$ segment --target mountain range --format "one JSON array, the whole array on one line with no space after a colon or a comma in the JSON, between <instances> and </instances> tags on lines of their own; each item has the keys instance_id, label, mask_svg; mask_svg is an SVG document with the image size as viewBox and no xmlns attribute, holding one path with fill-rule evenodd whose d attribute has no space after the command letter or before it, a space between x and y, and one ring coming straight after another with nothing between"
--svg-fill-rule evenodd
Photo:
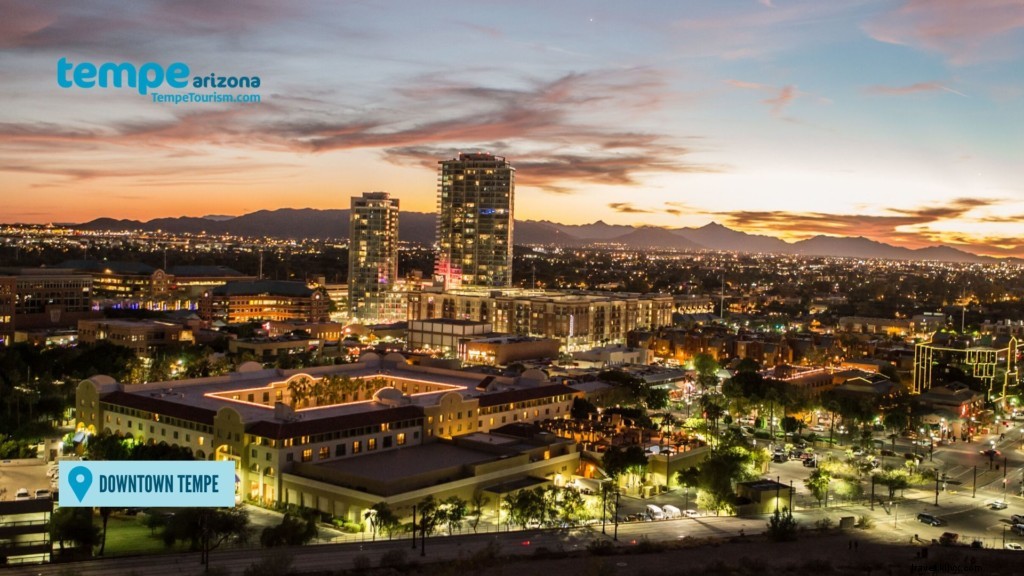
<instances>
[{"instance_id":1,"label":"mountain range","mask_svg":"<svg viewBox=\"0 0 1024 576\"><path fill-rule=\"evenodd\" d=\"M608 224L602 221L583 225L568 225L547 221L515 221L515 244L573 246L596 245L617 245L636 249L669 248L684 250L704 250L901 260L931 260L951 262L997 262L996 258L974 254L944 245L913 249L891 245L861 237L834 237L821 235L791 243L772 237L741 232L713 222L701 227L672 229ZM255 237L302 238L347 238L349 231L349 209L294 209L264 210L235 217L226 216L162 218L146 221L102 218L76 225L77 229L120 231L162 231L174 233L191 233L226 234ZM401 212L399 234L402 241L429 244L433 242L435 233L435 213Z\"/></svg>"}]
</instances>

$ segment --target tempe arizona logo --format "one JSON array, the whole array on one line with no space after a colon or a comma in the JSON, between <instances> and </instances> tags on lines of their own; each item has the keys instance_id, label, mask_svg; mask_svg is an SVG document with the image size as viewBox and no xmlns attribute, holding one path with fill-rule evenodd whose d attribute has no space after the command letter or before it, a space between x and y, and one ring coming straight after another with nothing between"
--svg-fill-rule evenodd
<instances>
[{"instance_id":1,"label":"tempe arizona logo","mask_svg":"<svg viewBox=\"0 0 1024 576\"><path fill-rule=\"evenodd\" d=\"M188 65L181 62L174 62L165 67L156 62L146 62L139 66L129 63L106 62L99 64L88 62L73 62L62 56L57 62L56 71L57 84L64 89L79 88L85 89L102 88L133 88L141 95L149 95L153 102L178 104L183 103L260 103L260 95L255 93L243 94L184 91L190 88L197 89L258 89L261 85L260 76L223 76L213 73L206 75L193 75ZM158 89L171 91L158 93Z\"/></svg>"}]
</instances>

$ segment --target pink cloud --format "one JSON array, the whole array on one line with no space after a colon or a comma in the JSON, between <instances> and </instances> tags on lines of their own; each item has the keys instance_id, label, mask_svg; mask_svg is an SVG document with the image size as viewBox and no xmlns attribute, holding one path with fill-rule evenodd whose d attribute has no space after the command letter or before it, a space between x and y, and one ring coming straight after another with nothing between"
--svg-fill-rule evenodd
<instances>
[{"instance_id":1,"label":"pink cloud","mask_svg":"<svg viewBox=\"0 0 1024 576\"><path fill-rule=\"evenodd\" d=\"M905 86L893 86L877 85L867 88L866 91L871 94L900 96L925 92L943 91L966 97L967 96L963 93L948 87L937 81L932 81L928 82L920 82Z\"/></svg>"},{"instance_id":2,"label":"pink cloud","mask_svg":"<svg viewBox=\"0 0 1024 576\"><path fill-rule=\"evenodd\" d=\"M899 8L883 15L865 25L865 31L873 38L882 42L911 46L943 54L954 65L964 65L972 62L1011 57L1002 50L1006 36L1024 28L1024 0L905 0Z\"/></svg>"}]
</instances>

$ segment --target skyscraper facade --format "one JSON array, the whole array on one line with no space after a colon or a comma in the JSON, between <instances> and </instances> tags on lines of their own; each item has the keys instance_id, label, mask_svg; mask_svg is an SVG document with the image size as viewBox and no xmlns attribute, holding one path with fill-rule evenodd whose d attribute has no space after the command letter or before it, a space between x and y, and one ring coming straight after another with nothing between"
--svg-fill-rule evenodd
<instances>
[{"instance_id":1,"label":"skyscraper facade","mask_svg":"<svg viewBox=\"0 0 1024 576\"><path fill-rule=\"evenodd\" d=\"M455 159L440 161L438 188L437 255L435 266L435 275L443 278L446 289L464 286L511 287L514 211L514 168L502 157L484 153L461 154Z\"/></svg>"},{"instance_id":2,"label":"skyscraper facade","mask_svg":"<svg viewBox=\"0 0 1024 576\"><path fill-rule=\"evenodd\" d=\"M350 215L349 267L348 274L349 305L353 318L373 323L393 321L398 314L399 305L393 290L398 279L398 225L399 201L385 192L368 192L359 197L352 197Z\"/></svg>"}]
</instances>

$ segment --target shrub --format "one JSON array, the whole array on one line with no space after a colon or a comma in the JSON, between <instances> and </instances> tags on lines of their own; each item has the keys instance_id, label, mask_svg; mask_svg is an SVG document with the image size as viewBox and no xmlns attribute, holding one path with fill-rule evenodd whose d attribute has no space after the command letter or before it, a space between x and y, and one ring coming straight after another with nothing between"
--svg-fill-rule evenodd
<instances>
[{"instance_id":1,"label":"shrub","mask_svg":"<svg viewBox=\"0 0 1024 576\"><path fill-rule=\"evenodd\" d=\"M867 515L862 515L859 519L858 527L862 529L869 529L874 527L874 519Z\"/></svg>"},{"instance_id":2,"label":"shrub","mask_svg":"<svg viewBox=\"0 0 1024 576\"><path fill-rule=\"evenodd\" d=\"M381 556L380 567L385 568L389 567L398 569L402 569L407 565L408 561L406 549L395 549L387 551Z\"/></svg>"},{"instance_id":3,"label":"shrub","mask_svg":"<svg viewBox=\"0 0 1024 576\"><path fill-rule=\"evenodd\" d=\"M371 560L368 556L364 555L357 555L353 560L353 565L356 570L361 572L368 571L372 566Z\"/></svg>"},{"instance_id":4,"label":"shrub","mask_svg":"<svg viewBox=\"0 0 1024 576\"><path fill-rule=\"evenodd\" d=\"M611 555L614 551L614 546L609 540L592 540L587 546L587 550L594 555Z\"/></svg>"}]
</instances>

